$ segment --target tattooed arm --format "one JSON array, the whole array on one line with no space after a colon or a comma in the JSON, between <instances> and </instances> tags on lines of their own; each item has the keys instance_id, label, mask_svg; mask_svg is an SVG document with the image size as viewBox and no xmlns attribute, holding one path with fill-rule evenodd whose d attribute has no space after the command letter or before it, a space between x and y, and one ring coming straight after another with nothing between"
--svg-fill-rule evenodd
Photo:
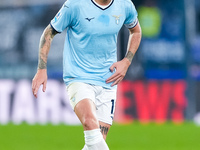
<instances>
[{"instance_id":1,"label":"tattooed arm","mask_svg":"<svg viewBox=\"0 0 200 150\"><path fill-rule=\"evenodd\" d=\"M57 33L49 24L44 31L40 39L39 50L39 56L38 65L38 69L46 69L47 65L46 67L47 63L47 57L50 49L51 43L53 38Z\"/></svg>"},{"instance_id":2,"label":"tattooed arm","mask_svg":"<svg viewBox=\"0 0 200 150\"><path fill-rule=\"evenodd\" d=\"M133 28L129 29L130 33L128 45L128 51L124 59L113 64L110 68L110 69L112 73L115 67L116 71L111 77L109 77L106 81L106 83L114 82L113 83L111 86L117 85L124 77L127 71L138 48L141 40L141 29L138 21L138 24Z\"/></svg>"},{"instance_id":3,"label":"tattooed arm","mask_svg":"<svg viewBox=\"0 0 200 150\"><path fill-rule=\"evenodd\" d=\"M125 57L126 58L128 59L130 63L131 63L134 56L140 44L142 35L141 34L141 29L138 21L138 25L137 23L136 27L129 29L130 33L128 45L128 51Z\"/></svg>"},{"instance_id":4,"label":"tattooed arm","mask_svg":"<svg viewBox=\"0 0 200 150\"><path fill-rule=\"evenodd\" d=\"M38 68L37 72L34 77L32 83L32 90L33 94L37 99L37 92L41 84L43 84L43 91L44 93L46 89L47 77L47 61L48 55L53 38L57 33L49 24L45 29L40 39L39 50Z\"/></svg>"}]
</instances>

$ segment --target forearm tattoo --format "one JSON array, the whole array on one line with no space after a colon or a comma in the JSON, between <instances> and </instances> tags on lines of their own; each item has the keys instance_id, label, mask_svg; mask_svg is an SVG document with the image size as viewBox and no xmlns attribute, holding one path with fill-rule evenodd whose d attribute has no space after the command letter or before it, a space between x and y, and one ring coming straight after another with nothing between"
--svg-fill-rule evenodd
<instances>
[{"instance_id":1,"label":"forearm tattoo","mask_svg":"<svg viewBox=\"0 0 200 150\"><path fill-rule=\"evenodd\" d=\"M125 56L131 63L134 56L134 54L130 51L128 51L127 55Z\"/></svg>"},{"instance_id":2,"label":"forearm tattoo","mask_svg":"<svg viewBox=\"0 0 200 150\"><path fill-rule=\"evenodd\" d=\"M38 69L46 69L47 67L47 56L41 52L40 53L40 54L38 62ZM46 58L45 59L45 57L46 57Z\"/></svg>"},{"instance_id":3,"label":"forearm tattoo","mask_svg":"<svg viewBox=\"0 0 200 150\"><path fill-rule=\"evenodd\" d=\"M100 129L102 134L105 135L107 135L108 131L108 127L104 126L101 126L100 124Z\"/></svg>"},{"instance_id":4,"label":"forearm tattoo","mask_svg":"<svg viewBox=\"0 0 200 150\"><path fill-rule=\"evenodd\" d=\"M39 47L39 56L38 65L38 69L46 69L47 67L47 63L48 53L50 48L51 42L53 38L57 33L50 25L48 26L47 27L41 37Z\"/></svg>"}]
</instances>

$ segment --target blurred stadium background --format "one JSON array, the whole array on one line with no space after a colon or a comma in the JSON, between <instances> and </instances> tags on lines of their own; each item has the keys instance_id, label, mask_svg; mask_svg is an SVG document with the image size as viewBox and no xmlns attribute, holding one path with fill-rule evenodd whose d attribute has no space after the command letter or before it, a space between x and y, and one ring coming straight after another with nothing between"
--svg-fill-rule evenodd
<instances>
[{"instance_id":1,"label":"blurred stadium background","mask_svg":"<svg viewBox=\"0 0 200 150\"><path fill-rule=\"evenodd\" d=\"M117 150L145 150L149 149L160 150L198 150L200 146L199 140L200 138L200 29L200 0L133 0L139 15L139 19L143 33L143 38L139 49L130 67L124 80L118 87L118 98L115 115L115 122L108 137L107 141L111 149ZM48 60L48 75L49 79L46 93L42 93L40 89L38 100L33 97L31 89L31 81L37 69L37 63L39 39L44 29L55 15L65 0L0 0L0 150L60 150L65 149L74 150L82 148L84 141L81 127L79 122L69 104L69 102L62 79L62 51L64 43L65 33L62 33L54 38ZM129 31L123 27L119 34L118 43L118 53L119 60L123 58L125 54Z\"/></svg>"}]
</instances>

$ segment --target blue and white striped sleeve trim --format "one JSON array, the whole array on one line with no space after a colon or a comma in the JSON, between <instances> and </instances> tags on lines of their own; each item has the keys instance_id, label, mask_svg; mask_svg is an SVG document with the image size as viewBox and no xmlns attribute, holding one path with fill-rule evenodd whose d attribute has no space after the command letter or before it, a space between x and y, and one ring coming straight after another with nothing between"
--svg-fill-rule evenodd
<instances>
[{"instance_id":1,"label":"blue and white striped sleeve trim","mask_svg":"<svg viewBox=\"0 0 200 150\"><path fill-rule=\"evenodd\" d=\"M135 27L138 23L138 18L136 18L133 22L129 24L125 24L126 27L130 29Z\"/></svg>"}]
</instances>

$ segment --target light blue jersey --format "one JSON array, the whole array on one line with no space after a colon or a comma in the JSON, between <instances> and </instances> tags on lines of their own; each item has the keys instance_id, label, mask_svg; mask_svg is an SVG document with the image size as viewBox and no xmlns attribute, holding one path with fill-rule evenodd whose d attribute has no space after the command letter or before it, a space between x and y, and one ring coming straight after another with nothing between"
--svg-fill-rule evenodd
<instances>
[{"instance_id":1,"label":"light blue jersey","mask_svg":"<svg viewBox=\"0 0 200 150\"><path fill-rule=\"evenodd\" d=\"M117 61L117 37L118 33L124 23L128 28L133 28L137 23L137 12L131 0L114 0L105 8L102 7L95 3L94 0L67 0L64 4L60 10L51 22L51 25L57 32L61 32L65 29L67 29L67 33L65 43L63 55L63 77L64 81L67 85L73 82L82 82L101 86L107 88L112 88L111 85L106 83L106 79L110 77L113 74L110 70L111 65Z\"/></svg>"}]
</instances>

